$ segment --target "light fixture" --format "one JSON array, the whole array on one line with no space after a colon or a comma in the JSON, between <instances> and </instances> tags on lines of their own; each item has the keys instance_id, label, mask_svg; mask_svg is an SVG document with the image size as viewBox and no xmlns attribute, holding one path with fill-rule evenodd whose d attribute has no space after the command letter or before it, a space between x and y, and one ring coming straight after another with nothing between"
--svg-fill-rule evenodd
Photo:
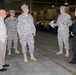
<instances>
[{"instance_id":1,"label":"light fixture","mask_svg":"<svg viewBox=\"0 0 76 75\"><path fill-rule=\"evenodd\" d=\"M54 5L50 6L53 8L56 6Z\"/></svg>"},{"instance_id":2,"label":"light fixture","mask_svg":"<svg viewBox=\"0 0 76 75\"><path fill-rule=\"evenodd\" d=\"M68 5L68 2L65 2L65 5Z\"/></svg>"},{"instance_id":3,"label":"light fixture","mask_svg":"<svg viewBox=\"0 0 76 75\"><path fill-rule=\"evenodd\" d=\"M36 15L36 12L34 12L34 15Z\"/></svg>"}]
</instances>

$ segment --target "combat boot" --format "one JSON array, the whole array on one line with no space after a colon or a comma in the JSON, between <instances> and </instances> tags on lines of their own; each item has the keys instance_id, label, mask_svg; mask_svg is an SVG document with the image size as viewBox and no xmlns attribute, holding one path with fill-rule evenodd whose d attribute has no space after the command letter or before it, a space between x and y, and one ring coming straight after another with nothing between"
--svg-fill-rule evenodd
<instances>
[{"instance_id":1,"label":"combat boot","mask_svg":"<svg viewBox=\"0 0 76 75\"><path fill-rule=\"evenodd\" d=\"M16 49L15 48L15 53L19 54L20 52Z\"/></svg>"},{"instance_id":2,"label":"combat boot","mask_svg":"<svg viewBox=\"0 0 76 75\"><path fill-rule=\"evenodd\" d=\"M66 50L66 52L65 57L69 57L69 50Z\"/></svg>"},{"instance_id":3,"label":"combat boot","mask_svg":"<svg viewBox=\"0 0 76 75\"><path fill-rule=\"evenodd\" d=\"M8 49L8 55L11 55L11 49Z\"/></svg>"},{"instance_id":4,"label":"combat boot","mask_svg":"<svg viewBox=\"0 0 76 75\"><path fill-rule=\"evenodd\" d=\"M63 54L63 50L61 48L60 51L56 53L58 55Z\"/></svg>"},{"instance_id":5,"label":"combat boot","mask_svg":"<svg viewBox=\"0 0 76 75\"><path fill-rule=\"evenodd\" d=\"M27 63L28 62L27 55L28 54L24 53L24 62Z\"/></svg>"},{"instance_id":6,"label":"combat boot","mask_svg":"<svg viewBox=\"0 0 76 75\"><path fill-rule=\"evenodd\" d=\"M32 57L30 59L34 61L38 61L37 60L34 56L35 55L31 53L30 56Z\"/></svg>"}]
</instances>

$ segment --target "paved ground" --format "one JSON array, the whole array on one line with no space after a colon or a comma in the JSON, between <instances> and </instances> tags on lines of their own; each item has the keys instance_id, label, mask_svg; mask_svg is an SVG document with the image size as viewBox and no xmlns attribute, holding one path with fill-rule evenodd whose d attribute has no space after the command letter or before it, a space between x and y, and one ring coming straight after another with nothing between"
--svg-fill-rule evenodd
<instances>
[{"instance_id":1,"label":"paved ground","mask_svg":"<svg viewBox=\"0 0 76 75\"><path fill-rule=\"evenodd\" d=\"M8 71L3 73L1 72L0 71L0 75L76 75L76 65L71 65L67 63L71 60L72 56L72 53L70 49L70 56L69 58L65 58L64 55L64 54L60 56L57 56L56 53L58 51L58 47L57 42L56 34L53 34L41 32L38 31L37 33L37 37L34 39L36 40L35 45L35 57L39 60L36 62L34 62L30 60L29 54L28 52L28 56L29 62L28 63L24 63L23 61L23 57L22 53L16 55L14 52L15 51L12 51L12 55L10 56L7 55L6 58L6 63L8 63L11 65L7 68L8 70ZM20 44L18 48L21 52L21 49ZM70 46L71 48L71 43L72 41L70 38ZM65 53L65 50L64 51Z\"/></svg>"}]
</instances>

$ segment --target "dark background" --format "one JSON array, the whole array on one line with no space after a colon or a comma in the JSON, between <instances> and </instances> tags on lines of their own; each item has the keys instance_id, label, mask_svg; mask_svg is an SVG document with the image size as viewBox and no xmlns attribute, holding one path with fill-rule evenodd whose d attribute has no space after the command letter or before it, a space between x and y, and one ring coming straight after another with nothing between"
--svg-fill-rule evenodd
<instances>
[{"instance_id":1,"label":"dark background","mask_svg":"<svg viewBox=\"0 0 76 75\"><path fill-rule=\"evenodd\" d=\"M64 5L65 2L68 2L69 5L75 5L76 1L76 0L31 0L31 2L32 6L31 4L32 10L40 10L48 8L51 8L53 4L55 7L58 7L62 5ZM23 4L28 4L30 8L30 0L0 0L0 8L4 8L8 10L10 9L19 10L20 10L20 6Z\"/></svg>"}]
</instances>

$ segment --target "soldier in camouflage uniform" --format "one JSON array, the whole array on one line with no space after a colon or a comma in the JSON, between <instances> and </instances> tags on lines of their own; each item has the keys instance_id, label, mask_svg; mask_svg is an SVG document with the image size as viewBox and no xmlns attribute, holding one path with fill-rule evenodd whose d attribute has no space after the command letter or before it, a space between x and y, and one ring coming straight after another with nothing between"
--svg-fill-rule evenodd
<instances>
[{"instance_id":1,"label":"soldier in camouflage uniform","mask_svg":"<svg viewBox=\"0 0 76 75\"><path fill-rule=\"evenodd\" d=\"M23 12L18 18L18 21L17 28L20 40L20 41L22 48L22 52L24 56L24 62L28 62L27 56L26 52L27 54L27 43L29 47L30 57L31 55L31 60L36 61L38 60L35 58L33 52L34 54L34 38L36 31L33 20L33 18L29 13L28 15L29 10L27 5L22 5L21 8Z\"/></svg>"},{"instance_id":2,"label":"soldier in camouflage uniform","mask_svg":"<svg viewBox=\"0 0 76 75\"><path fill-rule=\"evenodd\" d=\"M65 6L61 6L60 9L60 13L61 13L58 17L57 23L54 23L54 21L51 22L51 25L54 26L58 26L58 41L60 50L61 51L57 52L57 55L63 54L63 42L65 47L66 52L65 57L68 57L69 55L69 26L73 25L72 24L71 18L69 14L67 14L65 10L66 10L66 7Z\"/></svg>"},{"instance_id":3,"label":"soldier in camouflage uniform","mask_svg":"<svg viewBox=\"0 0 76 75\"><path fill-rule=\"evenodd\" d=\"M15 11L14 10L10 10L9 13L10 13L10 17L6 18L5 21L7 29L8 39L8 43L7 41L8 45L8 55L11 55L12 42L13 40L14 50L15 48L15 53L20 53L17 49L18 40L17 29L17 18L13 16L15 16Z\"/></svg>"}]
</instances>

